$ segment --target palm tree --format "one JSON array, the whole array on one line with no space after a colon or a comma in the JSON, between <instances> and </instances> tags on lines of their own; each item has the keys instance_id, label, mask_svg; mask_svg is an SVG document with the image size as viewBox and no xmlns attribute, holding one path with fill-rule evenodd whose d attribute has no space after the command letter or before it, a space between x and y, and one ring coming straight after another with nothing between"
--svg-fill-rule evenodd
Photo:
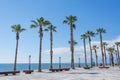
<instances>
[{"instance_id":1,"label":"palm tree","mask_svg":"<svg viewBox=\"0 0 120 80\"><path fill-rule=\"evenodd\" d=\"M117 50L118 60L118 65L120 65L120 59L119 50L120 42L115 42L116 48L117 46Z\"/></svg>"},{"instance_id":2,"label":"palm tree","mask_svg":"<svg viewBox=\"0 0 120 80\"><path fill-rule=\"evenodd\" d=\"M83 38L84 49L85 61L85 66L87 66L87 62L86 49L86 43L85 39L87 39L87 38L86 34L82 34L81 37L82 40Z\"/></svg>"},{"instance_id":3,"label":"palm tree","mask_svg":"<svg viewBox=\"0 0 120 80\"><path fill-rule=\"evenodd\" d=\"M16 33L16 45L15 54L14 67L14 71L16 71L16 65L17 61L18 49L18 43L20 31L21 32L25 30L23 27L22 29L20 24L17 25L15 25L11 26L12 30L12 31Z\"/></svg>"},{"instance_id":4,"label":"palm tree","mask_svg":"<svg viewBox=\"0 0 120 80\"><path fill-rule=\"evenodd\" d=\"M70 37L71 43L70 47L71 53L71 68L74 69L75 69L74 64L74 51L73 40L74 42L73 33L73 28L75 28L75 26L74 22L77 21L77 17L75 16L69 15L71 16L67 16L65 20L64 19L63 23L70 25Z\"/></svg>"},{"instance_id":5,"label":"palm tree","mask_svg":"<svg viewBox=\"0 0 120 80\"><path fill-rule=\"evenodd\" d=\"M104 51L105 63L107 66L107 61L106 50L106 46L109 45L105 42L102 43Z\"/></svg>"},{"instance_id":6,"label":"palm tree","mask_svg":"<svg viewBox=\"0 0 120 80\"><path fill-rule=\"evenodd\" d=\"M111 57L110 55L111 59L112 66L114 66L114 59L113 54L115 50L113 47L109 47L108 49L107 47L107 51L110 53Z\"/></svg>"},{"instance_id":7,"label":"palm tree","mask_svg":"<svg viewBox=\"0 0 120 80\"><path fill-rule=\"evenodd\" d=\"M39 30L40 42L39 55L39 59L38 72L41 72L41 62L42 48L42 43L43 31L42 26L46 26L50 24L51 23L47 20L43 20L45 19L42 17L41 17L35 21L34 20L30 21L34 23L29 27L31 28L35 28L39 27Z\"/></svg>"},{"instance_id":8,"label":"palm tree","mask_svg":"<svg viewBox=\"0 0 120 80\"><path fill-rule=\"evenodd\" d=\"M53 67L52 65L53 61L52 59L53 57L53 52L52 48L53 44L53 32L56 32L56 27L52 25L50 25L50 27L49 25L47 29L44 30L46 31L50 31L50 69L54 68Z\"/></svg>"},{"instance_id":9,"label":"palm tree","mask_svg":"<svg viewBox=\"0 0 120 80\"><path fill-rule=\"evenodd\" d=\"M96 57L96 66L98 66L98 61L97 50L95 50L99 48L95 45L93 45L92 48L94 50Z\"/></svg>"},{"instance_id":10,"label":"palm tree","mask_svg":"<svg viewBox=\"0 0 120 80\"><path fill-rule=\"evenodd\" d=\"M102 33L106 33L106 30L102 28L100 28L96 30L98 35L99 33L100 35L100 43L102 56L103 67L105 67L104 57L103 48L102 42L103 44L102 39Z\"/></svg>"},{"instance_id":11,"label":"palm tree","mask_svg":"<svg viewBox=\"0 0 120 80\"><path fill-rule=\"evenodd\" d=\"M86 35L89 41L90 52L91 64L91 69L92 67L92 61L93 57L92 59L92 54L91 41L91 37L94 37L95 33L92 31L88 31L87 30Z\"/></svg>"}]
</instances>

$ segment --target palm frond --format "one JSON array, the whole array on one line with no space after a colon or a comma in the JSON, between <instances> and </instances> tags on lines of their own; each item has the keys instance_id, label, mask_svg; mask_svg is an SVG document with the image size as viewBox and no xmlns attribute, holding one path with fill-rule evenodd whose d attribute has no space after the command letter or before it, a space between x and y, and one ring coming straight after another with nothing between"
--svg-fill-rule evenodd
<instances>
[{"instance_id":1,"label":"palm frond","mask_svg":"<svg viewBox=\"0 0 120 80\"><path fill-rule=\"evenodd\" d=\"M50 31L48 29L44 29L44 31Z\"/></svg>"},{"instance_id":2,"label":"palm frond","mask_svg":"<svg viewBox=\"0 0 120 80\"><path fill-rule=\"evenodd\" d=\"M43 26L46 26L51 24L50 21L47 20L43 22Z\"/></svg>"},{"instance_id":3,"label":"palm frond","mask_svg":"<svg viewBox=\"0 0 120 80\"><path fill-rule=\"evenodd\" d=\"M31 23L30 28L34 28L39 27L37 26L33 24L32 25Z\"/></svg>"},{"instance_id":4,"label":"palm frond","mask_svg":"<svg viewBox=\"0 0 120 80\"><path fill-rule=\"evenodd\" d=\"M75 29L76 29L76 27L74 23L72 27Z\"/></svg>"},{"instance_id":5,"label":"palm frond","mask_svg":"<svg viewBox=\"0 0 120 80\"><path fill-rule=\"evenodd\" d=\"M63 23L64 24L68 23L68 21L66 20L64 20Z\"/></svg>"},{"instance_id":6,"label":"palm frond","mask_svg":"<svg viewBox=\"0 0 120 80\"><path fill-rule=\"evenodd\" d=\"M34 25L39 26L39 25L36 21L32 20L30 21L33 22Z\"/></svg>"}]
</instances>

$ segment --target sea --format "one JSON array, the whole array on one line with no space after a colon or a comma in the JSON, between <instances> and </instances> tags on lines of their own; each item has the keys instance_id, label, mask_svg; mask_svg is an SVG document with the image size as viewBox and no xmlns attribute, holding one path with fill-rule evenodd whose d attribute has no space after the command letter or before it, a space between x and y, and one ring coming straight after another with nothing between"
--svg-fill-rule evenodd
<instances>
[{"instance_id":1,"label":"sea","mask_svg":"<svg viewBox=\"0 0 120 80\"><path fill-rule=\"evenodd\" d=\"M9 71L13 70L14 64L8 64L4 63L6 64L0 64L0 71ZM29 68L29 64L27 63L18 63L17 66L17 70L21 70L20 71L24 70L28 70ZM38 70L38 64L36 63L31 63L30 65L32 70ZM49 69L50 68L50 64L48 63L42 63L42 69ZM70 68L70 63L61 63L61 69L62 68ZM59 65L59 63L53 63L53 68L59 68L60 63ZM81 64L75 63L75 67L79 67L79 65L81 66L85 65L83 63Z\"/></svg>"}]
</instances>

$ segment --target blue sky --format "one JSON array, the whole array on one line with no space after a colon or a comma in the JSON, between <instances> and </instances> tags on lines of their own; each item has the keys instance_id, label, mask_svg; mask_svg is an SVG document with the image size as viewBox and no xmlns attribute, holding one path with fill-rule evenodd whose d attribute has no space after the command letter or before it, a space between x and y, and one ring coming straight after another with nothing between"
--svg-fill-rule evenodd
<instances>
[{"instance_id":1,"label":"blue sky","mask_svg":"<svg viewBox=\"0 0 120 80\"><path fill-rule=\"evenodd\" d=\"M60 55L62 58L62 62L70 62L70 57L69 46L68 42L70 38L69 27L68 25L62 23L66 16L72 15L77 16L77 21L75 22L76 26L76 30L74 30L74 38L78 43L75 47L75 62L78 62L78 58L80 57L82 62L84 62L82 49L83 51L83 43L81 39L80 35L84 33L88 30L91 30L95 32L97 28L101 27L105 28L107 33L103 35L103 39L106 41L110 42L119 41L120 37L119 31L120 29L120 1L118 0L0 0L0 33L1 31L0 37L1 35L0 44L0 52L1 54L0 59L0 63L13 63L14 59L15 48L16 42L15 34L11 30L11 26L17 24L21 24L22 27L28 29L20 34L19 47L18 62L20 63L24 63L28 62L28 55L32 55L32 62L37 64L38 60L39 43L39 39L38 28L34 29L30 29L31 21L41 17L43 17L47 20L51 21L51 23L57 27L57 31L54 35L53 45L54 51L54 63L58 62L58 59ZM48 53L50 41L49 38L49 32L44 32L43 43L42 58L42 62L45 63L49 63L49 51ZM97 37L92 38L93 43L97 43L99 40L99 36L95 36ZM88 56L89 54L89 49L88 51Z\"/></svg>"}]
</instances>

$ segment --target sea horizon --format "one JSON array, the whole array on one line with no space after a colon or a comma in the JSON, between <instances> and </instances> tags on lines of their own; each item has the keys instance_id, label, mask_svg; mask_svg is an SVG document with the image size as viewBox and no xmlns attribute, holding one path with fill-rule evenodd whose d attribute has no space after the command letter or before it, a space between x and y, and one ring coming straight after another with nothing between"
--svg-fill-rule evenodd
<instances>
[{"instance_id":1,"label":"sea horizon","mask_svg":"<svg viewBox=\"0 0 120 80\"><path fill-rule=\"evenodd\" d=\"M0 71L12 71L13 69L14 64L12 63L0 63ZM17 63L17 70L21 70L20 71L24 70L28 70L29 68L29 63ZM38 63L31 63L31 69L34 70L38 70ZM50 63L42 63L42 69L49 69L50 65ZM70 63L61 63L61 68L70 68ZM59 63L53 63L53 68L59 68ZM79 63L75 63L75 67L79 67ZM84 67L84 63L80 63L81 68L83 65Z\"/></svg>"}]
</instances>

